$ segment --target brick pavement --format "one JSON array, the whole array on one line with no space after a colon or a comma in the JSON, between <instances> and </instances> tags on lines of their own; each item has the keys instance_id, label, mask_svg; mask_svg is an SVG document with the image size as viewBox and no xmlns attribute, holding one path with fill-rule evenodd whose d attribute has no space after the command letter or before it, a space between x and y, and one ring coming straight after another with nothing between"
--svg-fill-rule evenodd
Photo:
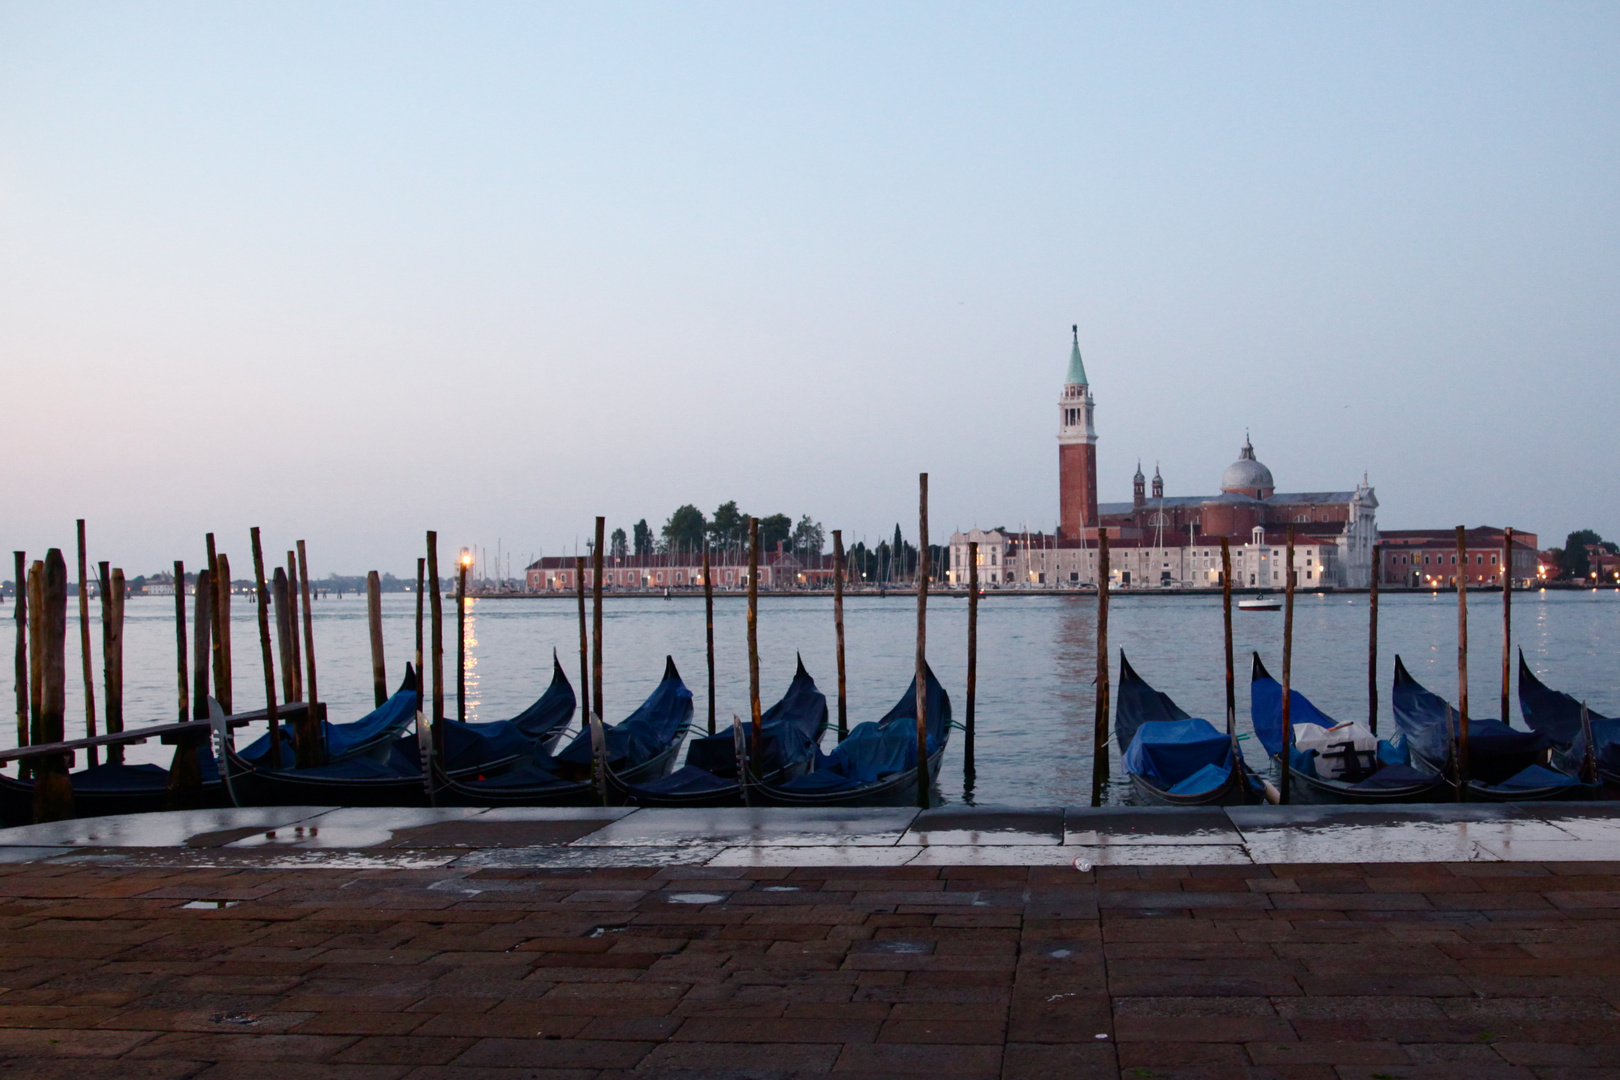
<instances>
[{"instance_id":1,"label":"brick pavement","mask_svg":"<svg viewBox=\"0 0 1620 1080\"><path fill-rule=\"evenodd\" d=\"M287 870L247 864L200 869L98 862L93 857L0 867L0 1077L417 1080L876 1077L1410 1080L1449 1077L1566 1080L1620 1076L1620 863L1105 867L1086 873L1060 867Z\"/></svg>"}]
</instances>

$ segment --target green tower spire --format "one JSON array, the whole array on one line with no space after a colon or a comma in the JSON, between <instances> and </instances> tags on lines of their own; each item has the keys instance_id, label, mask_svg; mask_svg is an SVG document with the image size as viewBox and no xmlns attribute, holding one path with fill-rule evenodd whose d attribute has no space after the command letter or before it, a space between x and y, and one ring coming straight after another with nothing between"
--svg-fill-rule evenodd
<instances>
[{"instance_id":1,"label":"green tower spire","mask_svg":"<svg viewBox=\"0 0 1620 1080\"><path fill-rule=\"evenodd\" d=\"M1066 384L1088 385L1087 379L1078 345L1078 327L1076 323L1072 328L1074 337L1066 380Z\"/></svg>"}]
</instances>

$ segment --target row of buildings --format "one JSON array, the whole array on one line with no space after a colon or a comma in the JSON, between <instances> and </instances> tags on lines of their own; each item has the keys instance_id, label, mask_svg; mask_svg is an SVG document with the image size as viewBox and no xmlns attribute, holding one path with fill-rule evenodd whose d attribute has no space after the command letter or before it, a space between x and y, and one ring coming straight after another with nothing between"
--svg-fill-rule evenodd
<instances>
[{"instance_id":1,"label":"row of buildings","mask_svg":"<svg viewBox=\"0 0 1620 1080\"><path fill-rule=\"evenodd\" d=\"M1247 434L1235 460L1223 470L1216 494L1170 496L1157 466L1150 483L1137 463L1131 502L1102 503L1098 500L1095 403L1080 351L1076 326L1066 375L1058 401L1059 524L1053 533L977 528L952 534L943 578L951 585L967 585L970 544L977 544L978 579L986 588L1087 588L1097 586L1100 537L1109 539L1111 588L1219 588L1223 582L1221 544L1228 544L1234 587L1271 588L1285 585L1287 529L1294 530L1297 586L1368 588L1376 574L1381 585L1432 588L1454 585L1460 575L1473 585L1498 584L1504 573L1526 584L1539 576L1537 536L1516 532L1510 555L1504 555L1502 529L1483 527L1466 532L1466 553L1459 564L1454 530L1399 530L1380 533L1376 524L1377 496L1366 479L1339 490L1278 491L1271 470L1259 460ZM659 590L703 585L700 556L661 554L611 558L603 571L606 587ZM831 557L788 554L779 549L761 561L760 585L772 589L826 587L834 574ZM572 557L547 557L527 567L527 587L536 592L575 589L580 575ZM733 553L717 555L711 571L715 588L746 587L747 558Z\"/></svg>"}]
</instances>

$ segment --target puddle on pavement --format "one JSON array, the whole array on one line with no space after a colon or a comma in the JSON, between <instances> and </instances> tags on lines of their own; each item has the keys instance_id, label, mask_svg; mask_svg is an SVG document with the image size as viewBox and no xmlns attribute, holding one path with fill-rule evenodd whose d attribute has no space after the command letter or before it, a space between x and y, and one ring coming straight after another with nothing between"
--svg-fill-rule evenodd
<instances>
[{"instance_id":1,"label":"puddle on pavement","mask_svg":"<svg viewBox=\"0 0 1620 1080\"><path fill-rule=\"evenodd\" d=\"M722 902L729 898L726 894L708 893L674 893L665 897L669 902L685 904L706 904Z\"/></svg>"},{"instance_id":2,"label":"puddle on pavement","mask_svg":"<svg viewBox=\"0 0 1620 1080\"><path fill-rule=\"evenodd\" d=\"M219 910L236 906L241 901L227 900L194 900L181 905L181 909L192 910Z\"/></svg>"}]
</instances>

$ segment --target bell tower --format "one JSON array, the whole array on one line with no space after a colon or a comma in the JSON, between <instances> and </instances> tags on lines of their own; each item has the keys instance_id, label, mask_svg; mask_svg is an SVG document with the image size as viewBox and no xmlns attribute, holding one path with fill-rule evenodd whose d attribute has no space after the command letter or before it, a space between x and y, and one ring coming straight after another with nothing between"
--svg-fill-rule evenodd
<instances>
[{"instance_id":1,"label":"bell tower","mask_svg":"<svg viewBox=\"0 0 1620 1080\"><path fill-rule=\"evenodd\" d=\"M1098 523L1096 448L1097 439L1093 415L1095 402L1090 392L1078 344L1078 324L1072 327L1074 336L1068 370L1060 398L1059 459L1060 503L1059 536L1072 539L1080 537L1083 529L1095 528Z\"/></svg>"}]
</instances>

